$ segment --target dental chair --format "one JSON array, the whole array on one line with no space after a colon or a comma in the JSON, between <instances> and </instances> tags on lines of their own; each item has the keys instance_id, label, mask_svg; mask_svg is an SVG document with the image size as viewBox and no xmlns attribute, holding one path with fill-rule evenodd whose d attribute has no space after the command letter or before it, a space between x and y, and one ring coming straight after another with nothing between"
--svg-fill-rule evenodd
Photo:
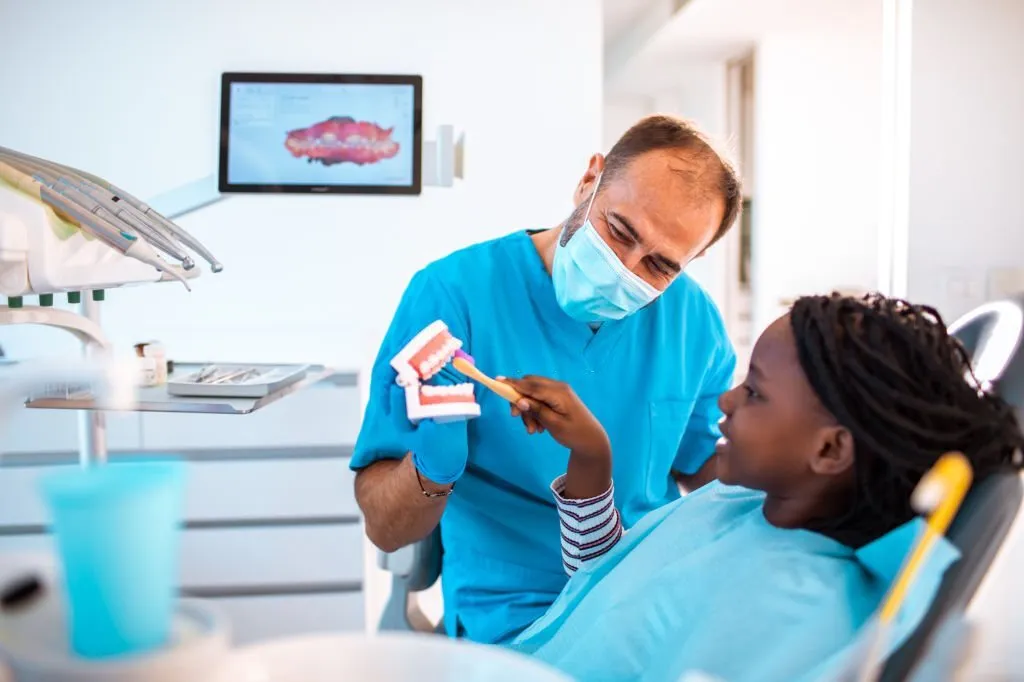
<instances>
[{"instance_id":1,"label":"dental chair","mask_svg":"<svg viewBox=\"0 0 1024 682\"><path fill-rule=\"evenodd\" d=\"M1024 499L1024 488L1019 474L1014 472L993 476L977 484L969 494L948 533L949 540L960 550L962 557L947 573L930 609L914 634L891 656L882 673L882 682L901 682L907 679L926 653L940 627L950 619L962 617L1004 541ZM992 388L1016 408L1019 420L1024 424L1024 293L1014 298L983 305L955 321L949 328L970 353L978 380ZM391 554L379 553L378 565L392 573L392 592L380 621L380 630L441 631L441 626L432 624L417 605L417 594L431 587L440 578L442 553L439 528L427 538Z\"/></svg>"},{"instance_id":2,"label":"dental chair","mask_svg":"<svg viewBox=\"0 0 1024 682\"><path fill-rule=\"evenodd\" d=\"M389 554L378 550L378 566L392 574L391 593L385 606L378 627L379 631L407 631L444 633L443 618L435 625L418 605L418 594L432 587L441 576L442 554L440 527L438 526L428 537Z\"/></svg>"},{"instance_id":3,"label":"dental chair","mask_svg":"<svg viewBox=\"0 0 1024 682\"><path fill-rule=\"evenodd\" d=\"M941 627L949 621L963 618L965 612L1004 541L1020 509L1024 490L1019 473L1009 472L992 476L976 485L970 492L948 532L948 539L960 550L962 557L946 574L931 607L913 635L889 658L881 677L882 682L901 682L908 678L936 640ZM993 389L1015 408L1020 422L1024 425L1024 293L1014 298L983 305L955 321L948 330L964 344L970 354L978 380Z\"/></svg>"}]
</instances>

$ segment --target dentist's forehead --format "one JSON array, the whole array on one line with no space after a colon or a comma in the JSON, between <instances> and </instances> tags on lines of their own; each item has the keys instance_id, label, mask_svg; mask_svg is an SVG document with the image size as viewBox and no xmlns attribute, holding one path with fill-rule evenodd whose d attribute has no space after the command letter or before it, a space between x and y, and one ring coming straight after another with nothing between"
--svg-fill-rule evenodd
<instances>
[{"instance_id":1,"label":"dentist's forehead","mask_svg":"<svg viewBox=\"0 0 1024 682\"><path fill-rule=\"evenodd\" d=\"M623 170L602 179L600 191L603 195L602 210L615 212L625 218L652 247L664 251L666 255L684 264L700 253L713 238L724 216L726 202L709 183L708 171L703 168L706 164L679 151L657 151L644 154L631 161Z\"/></svg>"}]
</instances>

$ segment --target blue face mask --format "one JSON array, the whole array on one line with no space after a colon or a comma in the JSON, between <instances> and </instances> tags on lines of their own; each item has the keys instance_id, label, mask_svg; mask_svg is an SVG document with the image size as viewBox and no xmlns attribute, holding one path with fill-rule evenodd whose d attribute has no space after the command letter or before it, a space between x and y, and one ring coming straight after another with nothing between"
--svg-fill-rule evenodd
<instances>
[{"instance_id":1,"label":"blue face mask","mask_svg":"<svg viewBox=\"0 0 1024 682\"><path fill-rule=\"evenodd\" d=\"M594 323L622 319L652 302L662 293L628 269L598 233L588 218L600 181L599 177L586 211L583 225L562 246L560 238L553 257L552 276L557 301L566 314L579 322Z\"/></svg>"}]
</instances>

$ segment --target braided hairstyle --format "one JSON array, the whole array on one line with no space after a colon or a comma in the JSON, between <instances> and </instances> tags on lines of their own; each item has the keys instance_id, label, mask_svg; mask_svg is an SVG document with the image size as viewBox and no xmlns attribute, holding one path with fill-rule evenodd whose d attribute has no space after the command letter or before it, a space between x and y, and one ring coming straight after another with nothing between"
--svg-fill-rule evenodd
<instances>
[{"instance_id":1,"label":"braided hairstyle","mask_svg":"<svg viewBox=\"0 0 1024 682\"><path fill-rule=\"evenodd\" d=\"M875 294L857 298L835 294L798 298L789 315L801 367L823 406L853 435L855 451L855 483L850 509L841 517L821 521L817 529L848 545L859 548L914 517L910 501L913 488L944 452L961 451L970 459L977 481L996 471L1020 467L1020 451L1024 449L1024 439L1012 408L998 396L980 389L965 348L949 334L939 313L935 309Z\"/></svg>"}]
</instances>

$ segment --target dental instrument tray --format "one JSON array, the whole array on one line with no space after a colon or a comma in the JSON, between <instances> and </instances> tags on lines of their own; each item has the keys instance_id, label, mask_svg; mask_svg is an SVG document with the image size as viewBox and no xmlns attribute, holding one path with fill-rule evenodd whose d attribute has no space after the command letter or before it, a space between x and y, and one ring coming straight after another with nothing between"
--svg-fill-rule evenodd
<instances>
[{"instance_id":1,"label":"dental instrument tray","mask_svg":"<svg viewBox=\"0 0 1024 682\"><path fill-rule=\"evenodd\" d=\"M208 364L178 378L173 376L168 381L166 387L169 395L187 397L248 398L261 398L269 395L301 380L306 377L311 365L214 364Z\"/></svg>"}]
</instances>

